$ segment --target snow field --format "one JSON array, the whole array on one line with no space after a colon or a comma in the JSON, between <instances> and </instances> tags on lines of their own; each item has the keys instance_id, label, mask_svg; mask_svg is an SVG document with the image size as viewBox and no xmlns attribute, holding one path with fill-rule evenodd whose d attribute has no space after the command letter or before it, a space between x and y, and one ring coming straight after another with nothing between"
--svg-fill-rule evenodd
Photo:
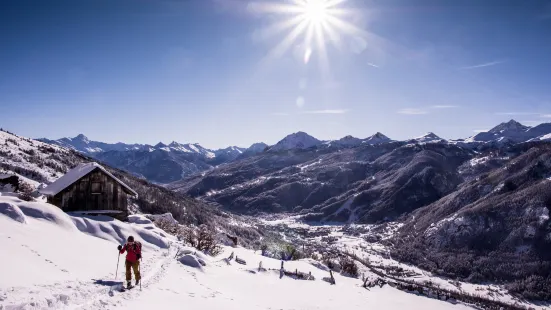
<instances>
[{"instance_id":1,"label":"snow field","mask_svg":"<svg viewBox=\"0 0 551 310\"><path fill-rule=\"evenodd\" d=\"M79 217L66 214L53 205L40 202L25 202L14 197L0 196L0 298L0 309L59 308L63 305L73 303L109 288L114 282L118 253L116 247L131 234L144 244L143 265L144 271L155 265L173 240L173 236L162 236L163 232L152 225L127 224L108 217ZM117 280L123 279L124 271L124 256L120 256Z\"/></svg>"},{"instance_id":2,"label":"snow field","mask_svg":"<svg viewBox=\"0 0 551 310\"><path fill-rule=\"evenodd\" d=\"M288 277L279 278L280 261L264 257L247 249L226 247L224 253L215 258L207 258L207 265L202 270L178 264L170 264L165 275L158 283L143 290L125 304L128 309L150 309L161 306L165 309L179 309L183 307L191 309L238 309L242 310L265 309L465 309L469 307L462 305L455 305L402 292L390 287L366 289L362 288L360 280L345 277L335 274L336 285L330 285L320 279L329 275L326 271L313 266L309 260L285 262L285 269L290 270L298 270L306 273L311 272L316 277L315 281L296 280ZM229 266L222 258L229 257L231 252L237 257L246 261L248 265L242 265L232 261ZM268 271L258 273L258 264L261 260Z\"/></svg>"}]
</instances>

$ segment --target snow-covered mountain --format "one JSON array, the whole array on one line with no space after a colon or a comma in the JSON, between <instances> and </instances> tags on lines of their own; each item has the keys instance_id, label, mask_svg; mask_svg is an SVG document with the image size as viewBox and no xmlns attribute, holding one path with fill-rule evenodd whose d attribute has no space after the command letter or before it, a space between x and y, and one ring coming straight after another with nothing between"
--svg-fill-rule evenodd
<instances>
[{"instance_id":1,"label":"snow-covered mountain","mask_svg":"<svg viewBox=\"0 0 551 310\"><path fill-rule=\"evenodd\" d=\"M544 123L534 127L525 126L514 120L510 120L510 121L502 123L487 132L482 132L464 141L468 143L484 142L486 143L490 142L497 143L516 143L525 142L549 134L551 134L551 123Z\"/></svg>"},{"instance_id":2,"label":"snow-covered mountain","mask_svg":"<svg viewBox=\"0 0 551 310\"><path fill-rule=\"evenodd\" d=\"M206 158L212 158L216 157L216 151L213 151L209 149L203 147L199 144L195 143L195 144L186 143L188 144L183 144L173 141L167 147L167 151L181 152L193 154L197 154L205 157Z\"/></svg>"},{"instance_id":3,"label":"snow-covered mountain","mask_svg":"<svg viewBox=\"0 0 551 310\"><path fill-rule=\"evenodd\" d=\"M304 132L297 132L287 136L269 149L269 151L280 151L294 149L306 149L315 146L319 145L323 142L311 136Z\"/></svg>"},{"instance_id":4,"label":"snow-covered mountain","mask_svg":"<svg viewBox=\"0 0 551 310\"><path fill-rule=\"evenodd\" d=\"M223 149L219 149L214 152L215 156L218 157L223 156L232 158L236 158L246 150L248 149L244 148L243 148L235 146L231 146Z\"/></svg>"},{"instance_id":5,"label":"snow-covered mountain","mask_svg":"<svg viewBox=\"0 0 551 310\"><path fill-rule=\"evenodd\" d=\"M174 141L168 145L162 142L160 142L153 146L146 144L137 144L115 143L113 144L90 140L84 134L80 134L73 138L63 138L56 140L52 140L44 138L37 140L44 142L61 146L72 149L91 156L104 152L115 151L144 151L163 150L168 152L175 151L201 155L207 158L215 158L215 153L211 150L205 148L198 144L182 144Z\"/></svg>"},{"instance_id":6,"label":"snow-covered mountain","mask_svg":"<svg viewBox=\"0 0 551 310\"><path fill-rule=\"evenodd\" d=\"M362 143L373 145L390 142L392 141L390 138L383 134L379 132L377 132L377 133L363 140Z\"/></svg>"},{"instance_id":7,"label":"snow-covered mountain","mask_svg":"<svg viewBox=\"0 0 551 310\"><path fill-rule=\"evenodd\" d=\"M260 142L262 143L255 143L253 144L243 152L247 153L250 153L255 154L263 152L268 146L267 144Z\"/></svg>"},{"instance_id":8,"label":"snow-covered mountain","mask_svg":"<svg viewBox=\"0 0 551 310\"><path fill-rule=\"evenodd\" d=\"M167 183L174 182L193 174L202 172L220 164L235 160L246 150L235 146L217 150L210 150L196 143L181 143L174 141L168 144L160 142L155 145L118 143L112 144L90 140L85 135L81 134L73 138L64 138L56 140L40 139L40 141L72 149L95 158L115 167L120 168L157 183Z\"/></svg>"},{"instance_id":9,"label":"snow-covered mountain","mask_svg":"<svg viewBox=\"0 0 551 310\"><path fill-rule=\"evenodd\" d=\"M533 127L529 128L526 132L526 133L531 139L540 140L546 140L546 138L545 137L550 135L551 133L551 123L543 123Z\"/></svg>"},{"instance_id":10,"label":"snow-covered mountain","mask_svg":"<svg viewBox=\"0 0 551 310\"><path fill-rule=\"evenodd\" d=\"M420 143L428 143L435 142L446 141L435 134L431 132L428 133L422 136L412 139L412 141Z\"/></svg>"},{"instance_id":11,"label":"snow-covered mountain","mask_svg":"<svg viewBox=\"0 0 551 310\"><path fill-rule=\"evenodd\" d=\"M367 138L363 139L357 138L350 135L344 137L338 140L333 140L323 143L328 146L339 147L345 147L343 148L351 147L355 147L361 145L375 145L383 143L391 142L392 140L383 134L379 132Z\"/></svg>"},{"instance_id":12,"label":"snow-covered mountain","mask_svg":"<svg viewBox=\"0 0 551 310\"><path fill-rule=\"evenodd\" d=\"M287 136L271 147L263 143L256 143L247 148L232 146L216 150L208 149L196 143L181 143L174 141L167 145L161 142L153 146L145 144L132 144L118 143L112 144L91 140L81 134L73 138L64 138L56 140L40 139L44 142L73 149L96 158L116 167L131 172L155 182L166 184L203 172L219 165L241 160L258 155L265 151L276 152L297 149L326 148L330 151L336 149L344 149L362 146L375 146L392 142L390 138L379 132L365 139L349 136L337 140L327 141L321 141L301 131ZM500 124L487 132L483 132L464 140L445 140L431 132L416 138L401 142L406 143L448 143L472 149L491 144L501 145L531 141L537 141L548 140L551 133L551 123L546 123L533 127L525 126L516 121L513 120Z\"/></svg>"},{"instance_id":13,"label":"snow-covered mountain","mask_svg":"<svg viewBox=\"0 0 551 310\"><path fill-rule=\"evenodd\" d=\"M267 144L260 142L261 143L256 143L252 144L249 148L245 149L236 159L237 160L248 158L252 156L254 156L263 152L269 147Z\"/></svg>"},{"instance_id":14,"label":"snow-covered mountain","mask_svg":"<svg viewBox=\"0 0 551 310\"><path fill-rule=\"evenodd\" d=\"M56 140L52 140L44 138L38 139L36 140L51 144L59 145L63 147L73 149L82 153L89 155L95 154L108 151L123 151L144 149L149 146L141 144L134 144L116 143L112 144L101 142L89 140L84 134L80 134L73 138L63 138Z\"/></svg>"},{"instance_id":15,"label":"snow-covered mountain","mask_svg":"<svg viewBox=\"0 0 551 310\"><path fill-rule=\"evenodd\" d=\"M331 146L348 147L352 147L360 145L362 143L362 139L357 138L350 135L348 135L338 140L334 140L326 142L325 143L326 145Z\"/></svg>"}]
</instances>

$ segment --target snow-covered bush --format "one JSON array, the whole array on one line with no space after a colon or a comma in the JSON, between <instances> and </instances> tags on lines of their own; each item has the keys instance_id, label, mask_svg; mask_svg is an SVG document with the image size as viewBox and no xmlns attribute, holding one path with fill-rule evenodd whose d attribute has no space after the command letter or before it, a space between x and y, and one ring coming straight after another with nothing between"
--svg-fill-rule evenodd
<instances>
[{"instance_id":1,"label":"snow-covered bush","mask_svg":"<svg viewBox=\"0 0 551 310\"><path fill-rule=\"evenodd\" d=\"M358 267L352 259L346 256L342 256L340 259L339 263L341 270L341 274L357 278L359 275Z\"/></svg>"},{"instance_id":2,"label":"snow-covered bush","mask_svg":"<svg viewBox=\"0 0 551 310\"><path fill-rule=\"evenodd\" d=\"M184 227L180 230L178 237L185 242L198 250L213 256L220 254L221 248L217 241L216 237L216 233L214 229L206 225L202 225L198 228Z\"/></svg>"},{"instance_id":3,"label":"snow-covered bush","mask_svg":"<svg viewBox=\"0 0 551 310\"><path fill-rule=\"evenodd\" d=\"M170 234L177 236L179 235L182 228L176 223L168 219L164 218L159 218L158 220L154 221L155 226L156 226L161 229Z\"/></svg>"},{"instance_id":4,"label":"snow-covered bush","mask_svg":"<svg viewBox=\"0 0 551 310\"><path fill-rule=\"evenodd\" d=\"M34 199L32 195L32 194L34 190L32 186L28 183L24 181L20 181L19 186L19 193L18 198L19 198L25 201L33 201Z\"/></svg>"}]
</instances>

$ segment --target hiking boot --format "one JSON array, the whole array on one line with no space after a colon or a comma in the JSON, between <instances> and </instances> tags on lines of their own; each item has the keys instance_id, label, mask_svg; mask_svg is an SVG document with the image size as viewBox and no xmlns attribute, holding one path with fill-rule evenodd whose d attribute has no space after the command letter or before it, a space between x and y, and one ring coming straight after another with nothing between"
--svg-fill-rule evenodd
<instances>
[{"instance_id":1,"label":"hiking boot","mask_svg":"<svg viewBox=\"0 0 551 310\"><path fill-rule=\"evenodd\" d=\"M132 287L131 282L132 281L128 281L127 284L127 288L131 288Z\"/></svg>"},{"instance_id":2,"label":"hiking boot","mask_svg":"<svg viewBox=\"0 0 551 310\"><path fill-rule=\"evenodd\" d=\"M140 281L138 278L135 282L135 286L138 286L140 282Z\"/></svg>"}]
</instances>

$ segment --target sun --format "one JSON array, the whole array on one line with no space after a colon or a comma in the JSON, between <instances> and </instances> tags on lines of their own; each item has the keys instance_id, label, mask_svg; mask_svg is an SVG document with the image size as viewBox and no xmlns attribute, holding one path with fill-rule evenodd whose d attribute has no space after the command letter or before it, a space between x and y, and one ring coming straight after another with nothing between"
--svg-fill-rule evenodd
<instances>
[{"instance_id":1,"label":"sun","mask_svg":"<svg viewBox=\"0 0 551 310\"><path fill-rule=\"evenodd\" d=\"M308 23L315 24L321 24L327 21L328 15L328 7L326 1L318 0L310 0L303 3L304 18Z\"/></svg>"},{"instance_id":2,"label":"sun","mask_svg":"<svg viewBox=\"0 0 551 310\"><path fill-rule=\"evenodd\" d=\"M302 51L301 59L307 65L313 57L318 59L323 73L329 73L329 61L328 46L331 45L340 49L346 35L356 38L366 37L365 32L350 21L359 14L358 10L344 7L347 0L265 0L261 2L253 2L248 5L250 11L261 16L267 16L273 22L268 26L261 29L256 32L257 37L268 40L273 37L284 34L280 42L275 45L263 59L263 63L269 63L273 60L281 57L291 49Z\"/></svg>"}]
</instances>

